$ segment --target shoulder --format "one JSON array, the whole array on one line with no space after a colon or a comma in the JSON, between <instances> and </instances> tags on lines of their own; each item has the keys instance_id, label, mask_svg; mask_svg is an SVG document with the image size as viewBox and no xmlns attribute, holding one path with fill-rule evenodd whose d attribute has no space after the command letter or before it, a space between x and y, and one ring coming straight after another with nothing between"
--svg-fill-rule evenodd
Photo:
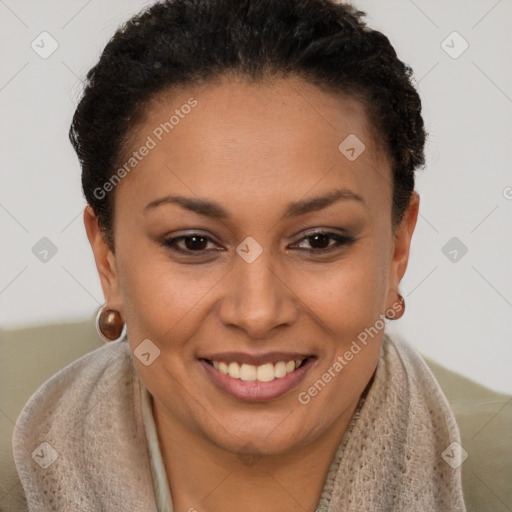
<instances>
[{"instance_id":1,"label":"shoulder","mask_svg":"<svg viewBox=\"0 0 512 512\"><path fill-rule=\"evenodd\" d=\"M23 442L28 435L36 435L35 430L48 430L65 418L69 419L83 410L86 405L106 392L105 386L109 386L113 380L126 379L128 383L133 377L134 370L128 343L124 342L111 342L83 355L60 370L40 385L24 405L17 419L13 435L13 445L15 446Z\"/></svg>"},{"instance_id":2,"label":"shoulder","mask_svg":"<svg viewBox=\"0 0 512 512\"><path fill-rule=\"evenodd\" d=\"M16 422L12 439L14 462L30 508L36 505L58 506L73 505L74 509L103 510L105 496L110 502L119 504L119 510L128 508L132 502L151 504L154 500L140 401L140 385L127 342L112 342L83 355L63 368L42 384L25 404ZM115 478L125 482L126 488L114 485ZM94 475L95 487L91 488L91 480L83 475ZM64 489L63 493L54 496L55 491ZM56 497L59 504L51 503Z\"/></svg>"},{"instance_id":3,"label":"shoulder","mask_svg":"<svg viewBox=\"0 0 512 512\"><path fill-rule=\"evenodd\" d=\"M512 456L512 445L510 441L510 427L512 423L512 395L492 390L469 378L445 367L419 352L415 347L401 336L394 333L384 339L382 350L382 357L397 357L408 370L408 380L415 379L429 397L433 395L432 405L447 402L455 418L460 435L461 453L464 459L461 466L464 496L468 512L499 508L506 500L506 490L512 476L512 471L508 470ZM436 381L436 387L428 389L423 385L428 378ZM492 475L493 487L492 491L484 482Z\"/></svg>"}]
</instances>

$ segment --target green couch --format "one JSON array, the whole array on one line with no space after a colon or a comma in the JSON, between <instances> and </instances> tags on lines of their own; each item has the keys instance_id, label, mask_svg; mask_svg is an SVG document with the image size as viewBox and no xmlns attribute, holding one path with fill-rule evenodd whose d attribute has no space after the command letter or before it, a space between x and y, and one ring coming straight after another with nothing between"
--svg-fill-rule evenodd
<instances>
[{"instance_id":1,"label":"green couch","mask_svg":"<svg viewBox=\"0 0 512 512\"><path fill-rule=\"evenodd\" d=\"M70 362L104 344L97 335L92 320L71 324L61 324L15 330L0 330L0 512L16 512L23 510L24 500L23 491L17 475L12 456L11 440L15 421L25 403L38 386ZM462 466L464 493L468 512L512 512L512 397L495 392L444 368L425 358L449 401L460 428L462 445L469 455Z\"/></svg>"}]
</instances>

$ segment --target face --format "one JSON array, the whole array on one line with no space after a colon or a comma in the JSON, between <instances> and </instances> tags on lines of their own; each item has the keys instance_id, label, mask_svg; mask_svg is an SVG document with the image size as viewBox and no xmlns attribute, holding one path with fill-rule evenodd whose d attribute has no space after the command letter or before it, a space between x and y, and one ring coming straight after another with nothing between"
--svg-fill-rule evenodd
<instances>
[{"instance_id":1,"label":"face","mask_svg":"<svg viewBox=\"0 0 512 512\"><path fill-rule=\"evenodd\" d=\"M260 453L277 454L309 446L335 427L354 406L376 367L383 335L384 314L397 302L398 283L405 272L419 199L415 193L407 214L395 233L391 225L392 183L390 164L372 139L362 104L352 98L326 93L300 80L288 78L257 85L231 79L163 94L148 108L146 117L133 133L131 147L141 157L115 188L115 255L110 252L100 236L90 207L85 212L86 227L96 260L107 304L120 312L127 325L131 353L146 352L146 364L133 354L136 370L153 396L160 423L194 434L201 442L235 454L245 446L255 446Z\"/></svg>"}]
</instances>

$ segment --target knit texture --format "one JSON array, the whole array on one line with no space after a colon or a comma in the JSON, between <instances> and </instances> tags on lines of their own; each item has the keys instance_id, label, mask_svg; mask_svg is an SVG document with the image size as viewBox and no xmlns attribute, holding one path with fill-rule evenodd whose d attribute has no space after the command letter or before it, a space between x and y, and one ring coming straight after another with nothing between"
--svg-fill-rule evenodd
<instances>
[{"instance_id":1,"label":"knit texture","mask_svg":"<svg viewBox=\"0 0 512 512\"><path fill-rule=\"evenodd\" d=\"M168 483L168 479L158 439L154 418L152 413L153 401L152 396L141 379L140 384L142 408L144 425L148 444L157 510L160 512L173 512L173 508L172 499ZM334 478L340 462L344 448L356 422L365 399L368 388L365 389L361 396L357 407L334 457L321 495L321 500L315 512L326 512L332 493Z\"/></svg>"},{"instance_id":2,"label":"knit texture","mask_svg":"<svg viewBox=\"0 0 512 512\"><path fill-rule=\"evenodd\" d=\"M136 372L128 344L124 342L111 342L83 356L61 370L40 386L26 403L17 420L13 436L14 459L30 512L113 511L168 512L157 508L153 442L150 456L147 425L144 421L141 382ZM404 340L385 335L373 381L357 410L332 462L316 512L396 512L465 512L461 484L460 467L453 468L440 456L453 442L460 443L458 427L448 403L433 375L419 353ZM164 474L161 457L160 476Z\"/></svg>"}]
</instances>

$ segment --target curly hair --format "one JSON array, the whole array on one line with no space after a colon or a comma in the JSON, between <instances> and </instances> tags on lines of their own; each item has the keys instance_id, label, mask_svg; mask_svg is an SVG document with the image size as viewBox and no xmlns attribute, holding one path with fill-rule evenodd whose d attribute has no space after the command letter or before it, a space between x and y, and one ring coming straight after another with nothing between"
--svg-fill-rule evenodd
<instances>
[{"instance_id":1,"label":"curly hair","mask_svg":"<svg viewBox=\"0 0 512 512\"><path fill-rule=\"evenodd\" d=\"M391 163L393 180L392 222L394 227L402 219L414 188L416 168L425 165L424 150L426 134L421 113L421 100L412 82L413 70L399 59L388 38L380 32L368 28L363 18L366 14L350 5L331 0L163 0L140 12L119 28L105 47L97 64L87 73L84 90L73 117L69 136L81 164L83 193L96 215L103 234L110 247L114 251L113 232L114 193L100 199L94 191L108 181L122 158L134 126L141 120L149 103L157 94L174 87L214 80L230 72L252 81L294 75L330 92L353 95L363 102L374 138L381 144Z\"/></svg>"}]
</instances>

